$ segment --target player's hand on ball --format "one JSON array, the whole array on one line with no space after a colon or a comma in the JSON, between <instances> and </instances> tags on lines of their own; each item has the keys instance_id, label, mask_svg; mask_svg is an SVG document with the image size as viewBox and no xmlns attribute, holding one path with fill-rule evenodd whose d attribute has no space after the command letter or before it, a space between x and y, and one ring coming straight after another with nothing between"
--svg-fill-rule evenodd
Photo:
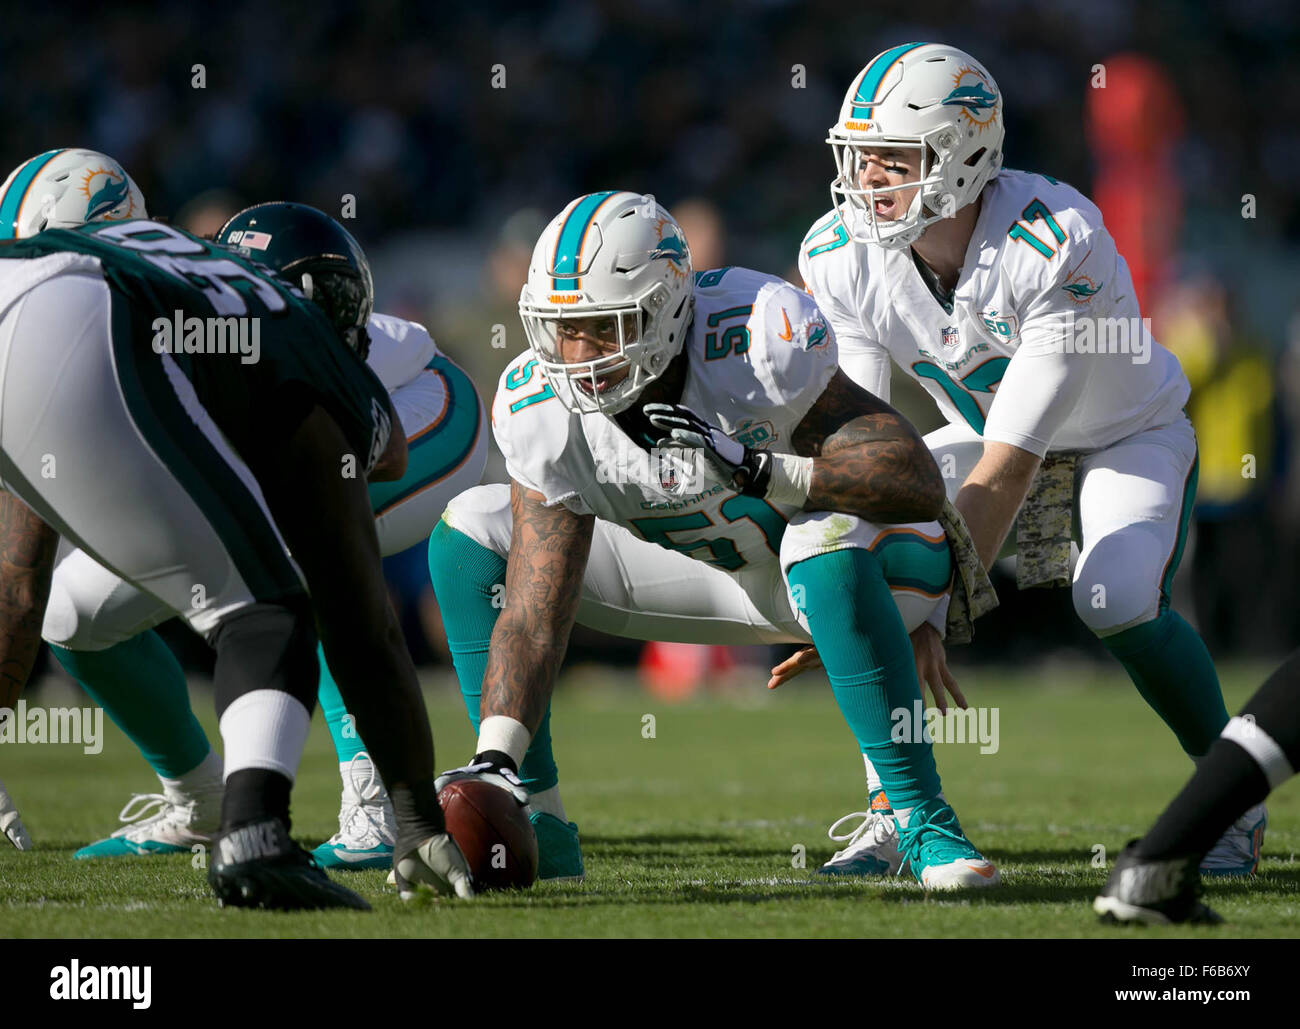
<instances>
[{"instance_id":1,"label":"player's hand on ball","mask_svg":"<svg viewBox=\"0 0 1300 1029\"><path fill-rule=\"evenodd\" d=\"M771 455L745 446L728 436L719 428L708 423L693 411L682 404L651 404L643 405L642 411L654 427L668 434L656 443L659 448L697 449L702 458L700 473L711 481L750 496L765 496L771 476Z\"/></svg>"},{"instance_id":2,"label":"player's hand on ball","mask_svg":"<svg viewBox=\"0 0 1300 1029\"><path fill-rule=\"evenodd\" d=\"M963 709L969 706L947 665L944 643L936 629L928 623L924 623L910 634L918 678L923 692L928 684L937 709L946 714L947 708L945 692Z\"/></svg>"},{"instance_id":3,"label":"player's hand on ball","mask_svg":"<svg viewBox=\"0 0 1300 1029\"><path fill-rule=\"evenodd\" d=\"M516 773L509 768L482 761L444 772L435 780L435 789L439 794L449 783L471 779L480 780L496 786L511 794L521 807L528 807L529 795Z\"/></svg>"},{"instance_id":4,"label":"player's hand on ball","mask_svg":"<svg viewBox=\"0 0 1300 1029\"><path fill-rule=\"evenodd\" d=\"M0 836L5 837L18 851L30 851L33 846L32 841L26 830L16 809L9 797L2 782L0 782Z\"/></svg>"},{"instance_id":5,"label":"player's hand on ball","mask_svg":"<svg viewBox=\"0 0 1300 1029\"><path fill-rule=\"evenodd\" d=\"M814 645L802 648L793 655L771 669L771 676L767 685L768 690L775 689L809 669L817 668L823 665Z\"/></svg>"},{"instance_id":6,"label":"player's hand on ball","mask_svg":"<svg viewBox=\"0 0 1300 1029\"><path fill-rule=\"evenodd\" d=\"M472 899L475 895L468 863L456 841L445 831L427 839L414 850L403 855L394 862L394 878L402 901L418 900L422 894L453 895L462 899Z\"/></svg>"}]
</instances>

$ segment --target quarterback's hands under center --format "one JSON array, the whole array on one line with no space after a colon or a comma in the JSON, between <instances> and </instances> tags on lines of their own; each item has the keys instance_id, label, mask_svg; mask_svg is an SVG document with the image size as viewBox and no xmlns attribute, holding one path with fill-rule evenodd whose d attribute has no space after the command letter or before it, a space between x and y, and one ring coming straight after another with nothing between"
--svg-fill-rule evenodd
<instances>
[{"instance_id":1,"label":"quarterback's hands under center","mask_svg":"<svg viewBox=\"0 0 1300 1029\"><path fill-rule=\"evenodd\" d=\"M949 694L961 709L966 709L969 705L948 668L944 644L937 630L928 623L924 623L910 634L917 674L923 694L928 684L935 705L942 714L947 712L947 703L944 693Z\"/></svg>"},{"instance_id":2,"label":"quarterback's hands under center","mask_svg":"<svg viewBox=\"0 0 1300 1029\"><path fill-rule=\"evenodd\" d=\"M766 687L770 690L775 689L809 669L821 667L822 663L815 646L807 646L802 648L793 655L771 669L769 682Z\"/></svg>"}]
</instances>

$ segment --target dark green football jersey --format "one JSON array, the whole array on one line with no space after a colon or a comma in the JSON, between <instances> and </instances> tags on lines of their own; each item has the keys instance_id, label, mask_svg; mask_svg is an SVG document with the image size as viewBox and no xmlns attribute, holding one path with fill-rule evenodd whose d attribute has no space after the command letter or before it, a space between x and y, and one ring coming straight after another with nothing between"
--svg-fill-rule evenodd
<instances>
[{"instance_id":1,"label":"dark green football jersey","mask_svg":"<svg viewBox=\"0 0 1300 1029\"><path fill-rule=\"evenodd\" d=\"M126 390L176 389L171 367L182 372L202 405L243 458L253 466L268 440L292 431L315 403L327 409L355 451L363 475L383 451L391 427L386 389L358 355L343 344L323 312L299 290L279 278L267 267L175 228L150 221L95 223L71 230L51 230L0 249L0 259L33 259L61 252L95 257L112 296L114 353L119 379ZM163 367L169 353L175 364Z\"/></svg>"}]
</instances>

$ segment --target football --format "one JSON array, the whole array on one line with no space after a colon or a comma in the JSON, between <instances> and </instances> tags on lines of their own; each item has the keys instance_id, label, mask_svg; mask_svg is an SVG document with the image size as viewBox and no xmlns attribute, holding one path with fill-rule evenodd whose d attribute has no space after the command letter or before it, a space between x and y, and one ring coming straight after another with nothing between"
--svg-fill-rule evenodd
<instances>
[{"instance_id":1,"label":"football","mask_svg":"<svg viewBox=\"0 0 1300 1029\"><path fill-rule=\"evenodd\" d=\"M538 865L538 846L536 836L526 813L508 792L490 783L473 780L451 782L441 790L438 798L444 812L447 829L466 857L478 892L527 888L535 881Z\"/></svg>"}]
</instances>

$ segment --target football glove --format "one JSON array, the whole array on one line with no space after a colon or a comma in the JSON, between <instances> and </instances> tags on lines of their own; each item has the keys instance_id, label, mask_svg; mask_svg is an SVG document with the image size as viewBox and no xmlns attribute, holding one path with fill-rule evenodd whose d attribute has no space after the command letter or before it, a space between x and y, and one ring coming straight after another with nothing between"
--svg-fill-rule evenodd
<instances>
[{"instance_id":1,"label":"football glove","mask_svg":"<svg viewBox=\"0 0 1300 1029\"><path fill-rule=\"evenodd\" d=\"M643 406L643 412L654 427L669 434L656 443L660 447L697 449L702 459L701 473L712 482L719 483L744 495L760 497L766 496L772 473L773 457L768 452L753 449L734 440L683 405L651 403Z\"/></svg>"},{"instance_id":2,"label":"football glove","mask_svg":"<svg viewBox=\"0 0 1300 1029\"><path fill-rule=\"evenodd\" d=\"M475 779L490 783L509 792L521 807L528 807L529 795L516 773L508 767L488 761L480 761L442 773L435 781L435 791L440 794L444 787L453 782L469 779Z\"/></svg>"},{"instance_id":3,"label":"football glove","mask_svg":"<svg viewBox=\"0 0 1300 1029\"><path fill-rule=\"evenodd\" d=\"M443 832L427 839L412 850L395 858L390 882L398 887L400 898L404 901L418 900L431 895L454 896L467 900L474 896L472 877L466 860L458 845L448 833Z\"/></svg>"},{"instance_id":4,"label":"football glove","mask_svg":"<svg viewBox=\"0 0 1300 1029\"><path fill-rule=\"evenodd\" d=\"M17 811L5 789L4 784L0 781L0 835L7 839L18 851L26 851L31 850L33 846L32 841L25 828Z\"/></svg>"}]
</instances>

